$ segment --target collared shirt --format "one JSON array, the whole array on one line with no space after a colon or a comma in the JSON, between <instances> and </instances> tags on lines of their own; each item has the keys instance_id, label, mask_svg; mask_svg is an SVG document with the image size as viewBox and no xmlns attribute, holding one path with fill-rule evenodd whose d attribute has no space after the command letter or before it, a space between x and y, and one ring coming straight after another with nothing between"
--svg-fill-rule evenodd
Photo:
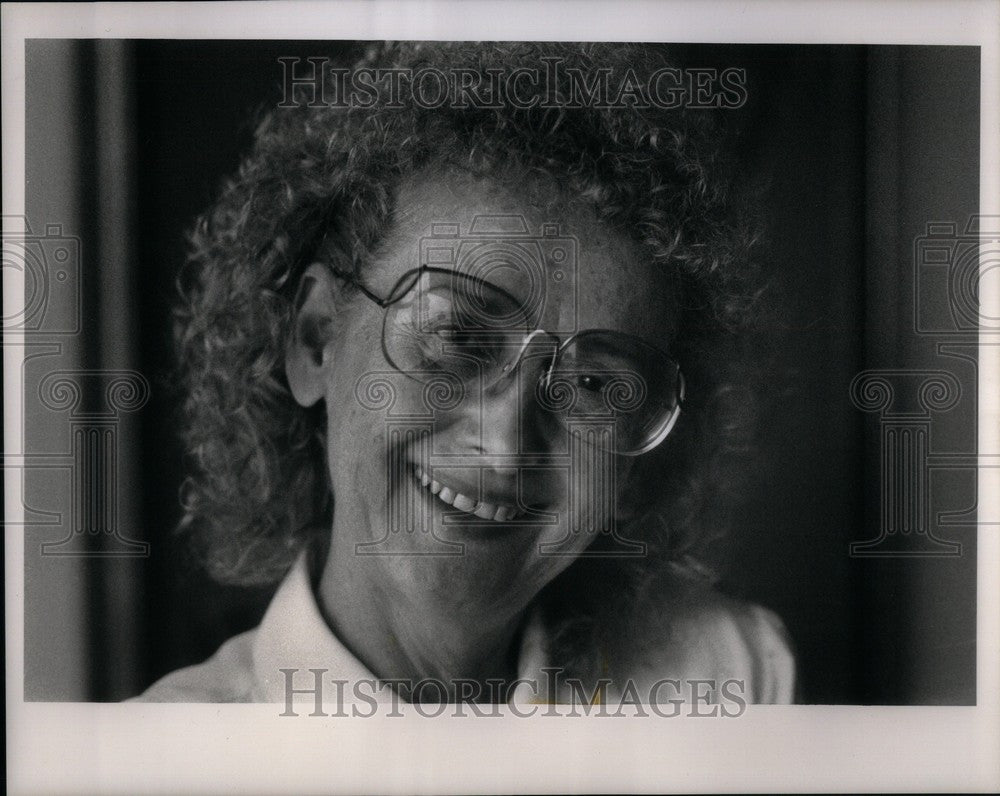
<instances>
[{"instance_id":1,"label":"collared shirt","mask_svg":"<svg viewBox=\"0 0 1000 796\"><path fill-rule=\"evenodd\" d=\"M306 555L301 555L277 590L259 626L227 640L209 660L168 674L135 699L148 702L262 702L286 704L286 700L314 701L318 689L327 688L321 699L351 701L360 686L374 701L383 702L398 698L334 635L323 617L310 582ZM638 644L627 665L627 676L609 684L611 691L621 693L624 680L632 684L643 702L682 698L690 702L690 682L712 683L716 689L728 681L737 682L747 703L792 703L794 694L794 662L781 621L771 612L759 606L737 602L708 591L709 597L685 604L671 620L669 633L655 633ZM519 682L509 701L519 703L568 700L567 686L563 682L552 700L551 670L560 663L550 659L548 634L538 612L531 613L522 635L518 667Z\"/></svg>"}]
</instances>

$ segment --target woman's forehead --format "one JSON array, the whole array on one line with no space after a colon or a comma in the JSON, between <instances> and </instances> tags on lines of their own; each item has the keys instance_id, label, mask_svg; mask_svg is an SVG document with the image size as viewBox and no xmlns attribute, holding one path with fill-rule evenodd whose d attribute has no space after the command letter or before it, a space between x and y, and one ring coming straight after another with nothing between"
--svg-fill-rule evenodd
<instances>
[{"instance_id":1,"label":"woman's forehead","mask_svg":"<svg viewBox=\"0 0 1000 796\"><path fill-rule=\"evenodd\" d=\"M369 283L386 294L407 271L424 265L453 270L494 283L537 312L538 325L561 334L588 328L609 328L659 340L672 329L677 312L677 296L664 266L651 263L643 247L600 220L591 206L566 197L551 180L535 180L529 185L517 186L461 173L410 179L399 189L394 226L370 271Z\"/></svg>"}]
</instances>

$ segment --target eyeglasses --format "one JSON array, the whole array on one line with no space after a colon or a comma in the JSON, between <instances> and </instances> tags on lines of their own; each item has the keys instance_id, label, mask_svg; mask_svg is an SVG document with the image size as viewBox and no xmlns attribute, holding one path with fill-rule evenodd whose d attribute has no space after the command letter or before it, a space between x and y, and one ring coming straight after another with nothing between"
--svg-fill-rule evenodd
<instances>
[{"instance_id":1,"label":"eyeglasses","mask_svg":"<svg viewBox=\"0 0 1000 796\"><path fill-rule=\"evenodd\" d=\"M618 454L636 456L652 450L668 436L677 421L684 398L685 384L679 365L662 350L633 335L599 328L577 332L563 341L553 333L535 327L526 305L501 288L472 275L425 265L406 272L384 298L372 292L352 274L333 268L333 274L349 283L384 310L381 346L388 364L405 375L422 383L446 373L467 385L478 382L484 388L512 375L528 361L540 363L534 396L540 409L568 429L576 423L602 425L609 433L589 437L608 441L595 443Z\"/></svg>"}]
</instances>

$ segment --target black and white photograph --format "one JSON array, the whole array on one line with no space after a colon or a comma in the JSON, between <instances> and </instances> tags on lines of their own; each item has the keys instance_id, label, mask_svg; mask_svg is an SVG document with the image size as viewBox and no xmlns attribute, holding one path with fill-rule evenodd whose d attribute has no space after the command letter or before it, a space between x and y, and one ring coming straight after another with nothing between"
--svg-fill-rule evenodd
<instances>
[{"instance_id":1,"label":"black and white photograph","mask_svg":"<svg viewBox=\"0 0 1000 796\"><path fill-rule=\"evenodd\" d=\"M786 4L525 4L381 3L4 4L4 446L8 755L10 792L248 793L785 790L991 790L1000 785L998 675L1000 203L999 195L997 5L926 3L828 4L782 16Z\"/></svg>"}]
</instances>

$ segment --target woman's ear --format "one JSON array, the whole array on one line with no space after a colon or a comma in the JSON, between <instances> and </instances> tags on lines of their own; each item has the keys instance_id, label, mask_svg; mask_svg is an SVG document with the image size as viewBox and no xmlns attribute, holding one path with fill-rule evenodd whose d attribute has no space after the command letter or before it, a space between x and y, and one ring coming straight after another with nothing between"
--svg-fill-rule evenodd
<instances>
[{"instance_id":1,"label":"woman's ear","mask_svg":"<svg viewBox=\"0 0 1000 796\"><path fill-rule=\"evenodd\" d=\"M285 371L293 397L303 407L312 406L324 397L327 385L328 371L330 364L335 312L334 293L334 277L328 268L318 263L313 263L304 272L299 283L293 309L292 329L287 343L285 359Z\"/></svg>"}]
</instances>

